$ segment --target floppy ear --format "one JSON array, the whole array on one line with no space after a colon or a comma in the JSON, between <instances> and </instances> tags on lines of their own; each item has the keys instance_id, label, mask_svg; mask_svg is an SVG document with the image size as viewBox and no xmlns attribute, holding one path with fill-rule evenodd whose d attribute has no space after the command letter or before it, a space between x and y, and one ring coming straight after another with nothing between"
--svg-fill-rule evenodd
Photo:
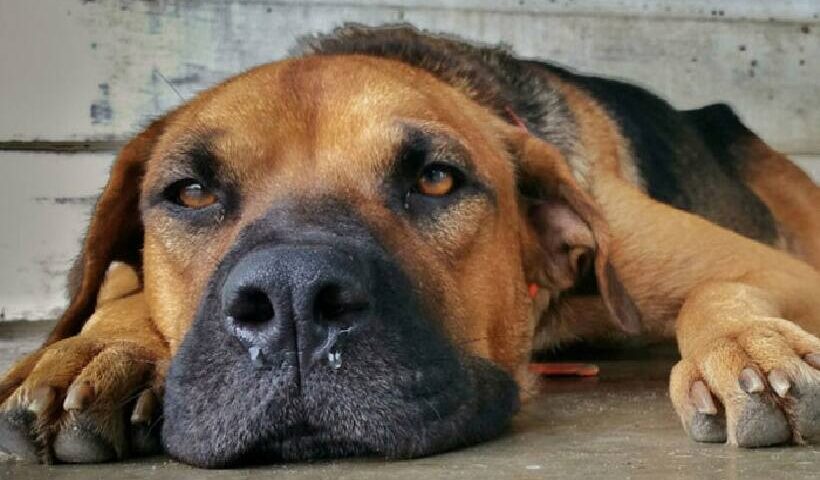
<instances>
[{"instance_id":1,"label":"floppy ear","mask_svg":"<svg viewBox=\"0 0 820 480\"><path fill-rule=\"evenodd\" d=\"M561 153L553 146L519 129L512 137L510 143L520 162L520 188L525 199L525 205L531 243L536 245L533 258L528 259L529 267L528 276L552 292L559 292L572 288L589 269L593 269L600 294L615 324L625 331L631 333L639 333L641 329L640 314L609 261L609 236L607 224L591 196L579 186Z\"/></svg>"},{"instance_id":2,"label":"floppy ear","mask_svg":"<svg viewBox=\"0 0 820 480\"><path fill-rule=\"evenodd\" d=\"M165 118L155 121L146 129L126 144L119 153L111 169L108 180L97 202L88 227L81 252L75 261L68 278L69 305L46 340L45 346L80 332L84 323L94 311L98 294L110 264L115 261L125 262L140 270L143 239L143 229L139 209L140 190L146 163L160 134L164 129Z\"/></svg>"}]
</instances>

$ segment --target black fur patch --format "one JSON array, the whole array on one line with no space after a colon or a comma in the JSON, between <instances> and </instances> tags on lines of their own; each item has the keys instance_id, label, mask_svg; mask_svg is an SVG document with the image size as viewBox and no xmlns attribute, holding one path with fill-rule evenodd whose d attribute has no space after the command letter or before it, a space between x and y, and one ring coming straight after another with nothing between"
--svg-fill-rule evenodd
<instances>
[{"instance_id":1,"label":"black fur patch","mask_svg":"<svg viewBox=\"0 0 820 480\"><path fill-rule=\"evenodd\" d=\"M777 230L771 212L743 181L727 151L727 146L744 135L752 134L740 122L728 106L710 106L698 111L684 112L675 109L662 99L640 87L619 81L576 74L545 63L545 68L560 74L564 79L581 87L598 100L616 122L632 148L638 168L651 197L674 207L694 213L728 229L765 243L773 243L777 238ZM700 117L708 117L712 123L702 122Z\"/></svg>"},{"instance_id":2,"label":"black fur patch","mask_svg":"<svg viewBox=\"0 0 820 480\"><path fill-rule=\"evenodd\" d=\"M692 123L698 131L706 144L715 155L715 159L721 163L729 172L738 173L742 171L745 159L738 158L730 153L731 146L741 141L755 137L754 133L745 126L731 107L725 104L712 104L701 108L682 112Z\"/></svg>"}]
</instances>

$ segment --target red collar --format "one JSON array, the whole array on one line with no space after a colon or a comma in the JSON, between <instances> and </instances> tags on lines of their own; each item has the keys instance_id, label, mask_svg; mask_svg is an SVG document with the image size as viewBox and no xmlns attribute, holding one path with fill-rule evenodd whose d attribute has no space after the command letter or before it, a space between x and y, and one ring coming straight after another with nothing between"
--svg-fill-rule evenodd
<instances>
[{"instance_id":1,"label":"red collar","mask_svg":"<svg viewBox=\"0 0 820 480\"><path fill-rule=\"evenodd\" d=\"M510 106L505 107L506 112L514 124L520 129L526 132L530 132L528 128L524 122L514 111ZM530 299L534 300L537 296L541 287L535 283L528 283L528 295Z\"/></svg>"}]
</instances>

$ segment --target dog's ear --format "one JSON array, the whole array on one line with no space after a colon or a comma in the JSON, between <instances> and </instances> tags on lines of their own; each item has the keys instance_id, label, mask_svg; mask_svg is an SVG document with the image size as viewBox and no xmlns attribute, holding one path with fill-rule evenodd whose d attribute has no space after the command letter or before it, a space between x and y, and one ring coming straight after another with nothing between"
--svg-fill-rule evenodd
<instances>
[{"instance_id":1,"label":"dog's ear","mask_svg":"<svg viewBox=\"0 0 820 480\"><path fill-rule=\"evenodd\" d=\"M519 162L519 187L522 197L522 206L527 225L525 230L532 252L526 260L528 277L553 292L559 292L572 288L589 269L593 269L600 294L616 325L626 332L639 333L641 328L640 314L609 261L609 236L607 223L590 195L579 186L563 156L554 146L519 129L509 137L508 143Z\"/></svg>"},{"instance_id":2,"label":"dog's ear","mask_svg":"<svg viewBox=\"0 0 820 480\"><path fill-rule=\"evenodd\" d=\"M146 163L158 138L163 131L166 120L163 118L155 121L141 133L132 139L122 148L112 166L108 180L95 206L81 250L69 274L68 285L69 305L46 340L46 345L79 333L84 323L94 311L98 294L112 262L119 261L134 266L137 271L141 270L141 254L143 243L143 229L139 207L140 191Z\"/></svg>"}]
</instances>

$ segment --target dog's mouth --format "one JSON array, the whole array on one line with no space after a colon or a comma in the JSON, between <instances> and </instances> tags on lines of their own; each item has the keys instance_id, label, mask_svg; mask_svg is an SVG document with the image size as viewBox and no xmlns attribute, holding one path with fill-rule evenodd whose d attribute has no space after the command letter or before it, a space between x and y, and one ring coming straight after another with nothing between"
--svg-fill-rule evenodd
<instances>
[{"instance_id":1,"label":"dog's mouth","mask_svg":"<svg viewBox=\"0 0 820 480\"><path fill-rule=\"evenodd\" d=\"M501 433L518 406L517 386L510 376L492 363L458 350L445 334L436 319L436 309L424 304L401 268L370 241L317 240L294 242L260 240L252 234L248 242L240 242L215 273L192 326L174 358L166 383L163 441L169 454L185 462L208 467L365 455L398 458L422 456L485 440Z\"/></svg>"},{"instance_id":2,"label":"dog's mouth","mask_svg":"<svg viewBox=\"0 0 820 480\"><path fill-rule=\"evenodd\" d=\"M501 433L517 407L517 388L510 376L484 359L461 355L429 330L402 339L401 330L395 335L350 333L339 360L315 364L300 382L296 368L255 364L242 345L216 330L198 324L189 334L174 361L167 380L163 437L166 450L174 457L197 466L212 467L351 456L375 456L389 458L409 458L431 454L489 439ZM409 323L407 318L394 317L396 322Z\"/></svg>"}]
</instances>

